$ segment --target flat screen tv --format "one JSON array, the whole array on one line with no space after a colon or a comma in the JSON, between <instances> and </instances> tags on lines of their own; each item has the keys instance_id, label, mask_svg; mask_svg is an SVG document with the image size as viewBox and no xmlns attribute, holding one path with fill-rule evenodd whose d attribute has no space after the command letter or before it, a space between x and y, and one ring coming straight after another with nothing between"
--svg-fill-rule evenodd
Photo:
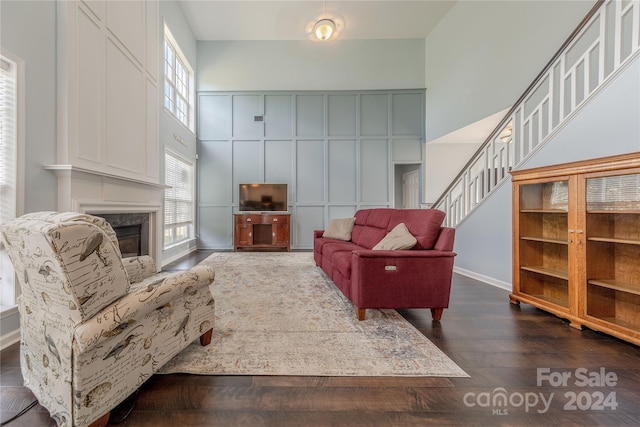
<instances>
[{"instance_id":1,"label":"flat screen tv","mask_svg":"<svg viewBox=\"0 0 640 427\"><path fill-rule=\"evenodd\" d=\"M266 211L279 211L284 212L288 211L288 189L286 183L250 183L248 184L239 184L238 197L239 207L239 211L255 211L259 212Z\"/></svg>"}]
</instances>

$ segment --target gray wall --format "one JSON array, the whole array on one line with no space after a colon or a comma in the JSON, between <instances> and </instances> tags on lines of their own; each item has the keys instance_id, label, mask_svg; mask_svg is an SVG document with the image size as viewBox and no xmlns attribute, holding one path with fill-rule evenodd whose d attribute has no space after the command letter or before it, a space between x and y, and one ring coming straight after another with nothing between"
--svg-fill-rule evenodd
<instances>
[{"instance_id":1,"label":"gray wall","mask_svg":"<svg viewBox=\"0 0 640 427\"><path fill-rule=\"evenodd\" d=\"M232 213L238 210L238 183L287 182L289 190L289 209L292 214L292 248L311 249L313 242L313 229L323 229L329 219L352 216L357 209L369 207L388 207L394 205L394 164L420 163L423 156L424 90L403 91L329 92L281 92L251 93L199 92L199 153L200 157L198 201L199 223L199 248L228 249L232 248ZM264 121L255 121L254 116L264 116Z\"/></svg>"},{"instance_id":2,"label":"gray wall","mask_svg":"<svg viewBox=\"0 0 640 427\"><path fill-rule=\"evenodd\" d=\"M198 91L290 90L356 90L425 88L424 39L404 39L400 40L337 40L328 44L299 41L198 41Z\"/></svg>"},{"instance_id":3,"label":"gray wall","mask_svg":"<svg viewBox=\"0 0 640 427\"><path fill-rule=\"evenodd\" d=\"M427 119L426 141L430 141L512 106L595 3L595 1L572 1L458 1L426 39L426 77L427 99L426 109Z\"/></svg>"},{"instance_id":4,"label":"gray wall","mask_svg":"<svg viewBox=\"0 0 640 427\"><path fill-rule=\"evenodd\" d=\"M640 59L637 59L597 95L544 146L525 164L523 168L542 166L632 152L640 151L640 81ZM479 276L484 276L497 285L510 289L512 273L511 213L512 203L510 182L502 186L457 227L455 251L459 253L456 259L456 266Z\"/></svg>"}]
</instances>

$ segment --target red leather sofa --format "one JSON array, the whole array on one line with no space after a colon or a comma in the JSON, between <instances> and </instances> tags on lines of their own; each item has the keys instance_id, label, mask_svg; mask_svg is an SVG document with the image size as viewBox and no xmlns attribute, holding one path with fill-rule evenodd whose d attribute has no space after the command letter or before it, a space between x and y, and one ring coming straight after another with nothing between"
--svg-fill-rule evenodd
<instances>
[{"instance_id":1,"label":"red leather sofa","mask_svg":"<svg viewBox=\"0 0 640 427\"><path fill-rule=\"evenodd\" d=\"M446 213L435 209L401 209L377 208L356 211L350 242L323 237L324 230L314 230L314 261L354 305L359 320L364 320L366 309L431 308L433 320L440 320L444 309L448 308L455 253L453 249L455 229L441 226ZM410 250L372 250L375 245L400 223L404 223L417 242Z\"/></svg>"}]
</instances>

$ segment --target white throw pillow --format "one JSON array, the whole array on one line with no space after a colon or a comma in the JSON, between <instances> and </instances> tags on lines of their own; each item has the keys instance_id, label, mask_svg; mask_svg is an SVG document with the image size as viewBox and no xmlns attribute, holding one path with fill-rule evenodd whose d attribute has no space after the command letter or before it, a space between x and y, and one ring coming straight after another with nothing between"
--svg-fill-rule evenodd
<instances>
[{"instance_id":1,"label":"white throw pillow","mask_svg":"<svg viewBox=\"0 0 640 427\"><path fill-rule=\"evenodd\" d=\"M335 239L345 241L351 241L351 236L352 230L355 222L355 218L345 218L343 219L332 219L323 234L323 237Z\"/></svg>"},{"instance_id":2,"label":"white throw pillow","mask_svg":"<svg viewBox=\"0 0 640 427\"><path fill-rule=\"evenodd\" d=\"M417 243L417 239L411 234L404 223L400 223L389 232L381 241L372 248L374 250L400 250L411 249Z\"/></svg>"}]
</instances>

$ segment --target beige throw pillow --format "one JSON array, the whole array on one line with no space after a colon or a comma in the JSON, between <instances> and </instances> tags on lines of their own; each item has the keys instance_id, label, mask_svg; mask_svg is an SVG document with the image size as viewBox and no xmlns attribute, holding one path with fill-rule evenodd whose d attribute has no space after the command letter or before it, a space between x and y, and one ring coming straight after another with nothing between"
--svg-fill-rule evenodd
<instances>
[{"instance_id":1,"label":"beige throw pillow","mask_svg":"<svg viewBox=\"0 0 640 427\"><path fill-rule=\"evenodd\" d=\"M389 232L381 241L372 248L374 250L398 250L411 249L417 243L417 239L410 233L404 223L400 223Z\"/></svg>"},{"instance_id":2,"label":"beige throw pillow","mask_svg":"<svg viewBox=\"0 0 640 427\"><path fill-rule=\"evenodd\" d=\"M351 241L351 236L352 230L355 222L355 218L345 218L343 219L332 219L323 234L323 237L335 239L345 241Z\"/></svg>"}]
</instances>

